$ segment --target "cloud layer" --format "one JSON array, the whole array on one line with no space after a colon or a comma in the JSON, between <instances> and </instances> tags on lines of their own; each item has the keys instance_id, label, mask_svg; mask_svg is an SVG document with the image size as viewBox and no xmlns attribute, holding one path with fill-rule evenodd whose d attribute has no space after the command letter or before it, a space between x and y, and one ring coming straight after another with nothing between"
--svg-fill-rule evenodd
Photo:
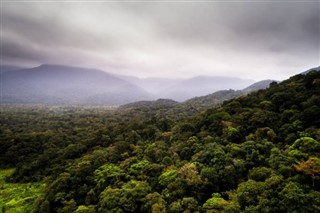
<instances>
[{"instance_id":1,"label":"cloud layer","mask_svg":"<svg viewBox=\"0 0 320 213\"><path fill-rule=\"evenodd\" d=\"M301 71L320 64L320 1L279 2L265 1L245 2L132 2L47 2L2 2L2 29L1 45L2 51L2 63L14 65L33 66L45 63L61 64L99 68L111 72L122 74L142 76L175 77L188 77L198 75L218 75L233 76L256 79L273 78L282 79Z\"/></svg>"}]
</instances>

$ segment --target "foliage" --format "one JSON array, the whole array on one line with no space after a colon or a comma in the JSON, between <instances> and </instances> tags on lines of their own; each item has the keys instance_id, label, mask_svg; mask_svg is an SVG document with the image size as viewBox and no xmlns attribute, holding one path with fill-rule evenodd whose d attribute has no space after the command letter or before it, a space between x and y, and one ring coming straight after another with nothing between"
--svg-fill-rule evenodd
<instances>
[{"instance_id":1,"label":"foliage","mask_svg":"<svg viewBox=\"0 0 320 213\"><path fill-rule=\"evenodd\" d=\"M28 183L11 183L6 180L7 177L11 175L14 171L14 169L2 169L0 172L0 212L14 213L18 212L22 212L26 213L31 212L36 204L37 199L42 196L44 192L45 184L40 182Z\"/></svg>"},{"instance_id":2,"label":"foliage","mask_svg":"<svg viewBox=\"0 0 320 213\"><path fill-rule=\"evenodd\" d=\"M201 112L178 104L167 106L156 105L152 107L111 109L104 108L28 106L2 106L0 116L1 123L0 128L1 205L9 212L14 208L18 212L50 213L59 212L222 212L230 213L247 212L320 212L320 184L319 180L320 138L319 107L320 93L319 82L320 72L311 72L305 75L298 75L278 84L274 84L268 89L259 91L224 102L219 108L212 108Z\"/></svg>"},{"instance_id":3,"label":"foliage","mask_svg":"<svg viewBox=\"0 0 320 213\"><path fill-rule=\"evenodd\" d=\"M296 167L297 171L301 171L305 173L306 174L311 176L313 183L313 187L315 183L314 181L317 179L320 179L320 158L315 157L311 157L307 160L299 163L300 164L295 165L295 169Z\"/></svg>"}]
</instances>

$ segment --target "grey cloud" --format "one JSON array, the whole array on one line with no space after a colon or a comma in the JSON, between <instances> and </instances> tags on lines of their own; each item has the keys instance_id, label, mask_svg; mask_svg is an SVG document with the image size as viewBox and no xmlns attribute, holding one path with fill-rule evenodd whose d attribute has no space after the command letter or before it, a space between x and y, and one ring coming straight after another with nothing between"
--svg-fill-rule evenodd
<instances>
[{"instance_id":1,"label":"grey cloud","mask_svg":"<svg viewBox=\"0 0 320 213\"><path fill-rule=\"evenodd\" d=\"M64 19L58 19L54 20L51 18L45 17L41 19L36 19L27 15L21 14L8 14L4 13L3 25L4 31L11 34L15 34L30 44L36 43L45 47L70 46L72 47L77 46L75 47L81 46L82 48L99 49L109 47L107 48L112 48L112 43L108 42L108 38L105 36L94 34L84 30L75 29L71 26L66 25ZM75 17L69 17L72 18L77 18Z\"/></svg>"},{"instance_id":2,"label":"grey cloud","mask_svg":"<svg viewBox=\"0 0 320 213\"><path fill-rule=\"evenodd\" d=\"M189 4L182 9L178 6L170 9L168 14L160 13L161 18L157 18L164 32L178 40L184 39L190 42L194 42L203 43L207 45L237 46L255 49L260 48L268 48L270 44L271 50L275 45L279 46L292 47L308 46L316 44L319 40L319 9L316 2L312 3L261 3L263 2L251 3L246 2L242 3L227 3Z\"/></svg>"},{"instance_id":3,"label":"grey cloud","mask_svg":"<svg viewBox=\"0 0 320 213\"><path fill-rule=\"evenodd\" d=\"M7 40L6 38L2 38L2 46L1 44L2 52L2 57L5 59L12 59L14 58L22 60L27 60L31 61L38 62L46 60L46 56L41 54L41 51L40 51L33 47L29 45L27 45L13 41Z\"/></svg>"},{"instance_id":4,"label":"grey cloud","mask_svg":"<svg viewBox=\"0 0 320 213\"><path fill-rule=\"evenodd\" d=\"M275 78L267 75L274 75L279 78L287 77L289 73L320 64L319 48L320 28L320 2L148 2L125 2L85 3L81 2L39 3L4 3L2 24L3 28L2 50L4 58L12 58L28 60L37 63L62 63L70 65L74 64L104 69L109 69L124 74L147 76L168 76L205 74L216 75L251 76L255 78ZM251 73L256 69L261 69L261 73Z\"/></svg>"}]
</instances>

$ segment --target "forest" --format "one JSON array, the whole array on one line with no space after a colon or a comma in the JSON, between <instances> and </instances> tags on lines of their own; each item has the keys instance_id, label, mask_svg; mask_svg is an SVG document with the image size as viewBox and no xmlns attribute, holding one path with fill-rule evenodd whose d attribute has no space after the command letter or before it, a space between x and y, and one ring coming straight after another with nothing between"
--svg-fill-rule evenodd
<instances>
[{"instance_id":1,"label":"forest","mask_svg":"<svg viewBox=\"0 0 320 213\"><path fill-rule=\"evenodd\" d=\"M1 106L0 121L0 212L64 213L151 212L185 213L192 212L251 213L320 212L320 71L312 71L304 75L301 74L279 83L273 82L268 89L261 90L226 101L222 104L203 111L190 113L185 111L189 108L167 108L156 107L107 109L103 107L6 106Z\"/></svg>"}]
</instances>

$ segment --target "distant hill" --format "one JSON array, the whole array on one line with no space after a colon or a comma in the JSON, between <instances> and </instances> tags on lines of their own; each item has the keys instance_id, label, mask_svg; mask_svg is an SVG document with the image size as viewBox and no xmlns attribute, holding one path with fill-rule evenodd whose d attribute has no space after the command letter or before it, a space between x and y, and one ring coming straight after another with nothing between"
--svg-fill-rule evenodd
<instances>
[{"instance_id":1,"label":"distant hill","mask_svg":"<svg viewBox=\"0 0 320 213\"><path fill-rule=\"evenodd\" d=\"M129 82L142 88L148 92L153 94L156 97L160 97L161 91L168 89L179 83L185 79L178 79L180 78L175 79L163 78L139 78L134 76L116 75L119 78Z\"/></svg>"},{"instance_id":2,"label":"distant hill","mask_svg":"<svg viewBox=\"0 0 320 213\"><path fill-rule=\"evenodd\" d=\"M216 106L220 104L224 101L244 95L261 89L265 89L269 87L270 83L275 82L272 80L264 80L255 83L241 90L231 90L233 89L225 90L221 90L208 95L197 97L191 98L182 103L188 105L189 105L195 108L200 109L205 109L210 108Z\"/></svg>"},{"instance_id":3,"label":"distant hill","mask_svg":"<svg viewBox=\"0 0 320 213\"><path fill-rule=\"evenodd\" d=\"M216 107L221 104L225 101L259 90L268 88L270 83L275 81L269 80L264 80L266 81L261 81L253 84L246 88L242 90L231 90L233 89L225 90L220 90L215 92L208 95L196 97L187 100L182 102L177 102L170 99L159 99L155 101L139 101L127 104L120 106L121 109L141 109L146 108L150 109L163 108L170 108L170 112L169 110L168 113L174 114L183 110L190 112L190 115L198 111ZM183 114L188 116L188 113Z\"/></svg>"},{"instance_id":4,"label":"distant hill","mask_svg":"<svg viewBox=\"0 0 320 213\"><path fill-rule=\"evenodd\" d=\"M197 97L192 98L187 100L188 101L183 102L183 104L191 106L198 109L204 109L216 106L226 100L232 99L233 98L238 97L243 94L241 90L233 90L229 89L231 90L221 90L205 96Z\"/></svg>"},{"instance_id":5,"label":"distant hill","mask_svg":"<svg viewBox=\"0 0 320 213\"><path fill-rule=\"evenodd\" d=\"M138 101L138 103L130 104L125 107L149 106L153 107L159 105L169 103L168 99L172 99L172 103L178 101L182 104L201 109L211 107L224 101L254 91L267 88L273 80L266 80L255 83L251 80L238 78L228 77L199 76L188 79L145 78L139 78L132 76L126 76L108 73L100 70L58 65L51 65L45 64L38 67L26 69L19 69L19 67L9 66L1 66L2 70L2 104L41 104L64 105L121 105ZM149 100L160 99L154 102Z\"/></svg>"},{"instance_id":6,"label":"distant hill","mask_svg":"<svg viewBox=\"0 0 320 213\"><path fill-rule=\"evenodd\" d=\"M257 82L249 86L242 90L243 93L248 93L262 89L265 89L269 87L270 83L274 82L278 82L279 81L271 80L264 80Z\"/></svg>"},{"instance_id":7,"label":"distant hill","mask_svg":"<svg viewBox=\"0 0 320 213\"><path fill-rule=\"evenodd\" d=\"M120 78L138 86L151 93L156 97L161 99L172 99L176 101L184 101L193 97L206 95L221 90L236 89L234 90L241 89L255 82L252 80L229 77L201 76L197 76L192 78L185 79L181 78L172 79L166 78L139 78L132 76L116 75Z\"/></svg>"},{"instance_id":8,"label":"distant hill","mask_svg":"<svg viewBox=\"0 0 320 213\"><path fill-rule=\"evenodd\" d=\"M312 68L308 70L301 73L301 74L305 75L312 71L320 71L320 66L317 67L313 68Z\"/></svg>"},{"instance_id":9,"label":"distant hill","mask_svg":"<svg viewBox=\"0 0 320 213\"><path fill-rule=\"evenodd\" d=\"M102 105L116 105L123 104L139 100L147 100L152 98L152 96L144 90L139 87L105 72L99 70L57 65L41 65L41 66L29 69L24 69L12 71L4 72L2 76L3 86L2 84L3 92L2 103L9 104L56 104L61 105L65 104Z\"/></svg>"},{"instance_id":10,"label":"distant hill","mask_svg":"<svg viewBox=\"0 0 320 213\"><path fill-rule=\"evenodd\" d=\"M184 101L193 97L206 95L221 90L236 89L241 89L253 83L255 81L251 80L238 78L228 77L222 77L202 76L198 76L193 78L185 80L159 93L158 96L164 97L179 101Z\"/></svg>"},{"instance_id":11,"label":"distant hill","mask_svg":"<svg viewBox=\"0 0 320 213\"><path fill-rule=\"evenodd\" d=\"M177 102L171 99L160 99L153 101L139 101L127 104L121 106L119 107L123 109L132 108L148 108L153 109L158 107L160 108L167 107L186 108L186 109L190 108L200 110L214 107L226 100L232 99L233 98L238 97L243 94L241 90L221 90L214 93L205 96L195 97L187 100L183 102Z\"/></svg>"}]
</instances>

